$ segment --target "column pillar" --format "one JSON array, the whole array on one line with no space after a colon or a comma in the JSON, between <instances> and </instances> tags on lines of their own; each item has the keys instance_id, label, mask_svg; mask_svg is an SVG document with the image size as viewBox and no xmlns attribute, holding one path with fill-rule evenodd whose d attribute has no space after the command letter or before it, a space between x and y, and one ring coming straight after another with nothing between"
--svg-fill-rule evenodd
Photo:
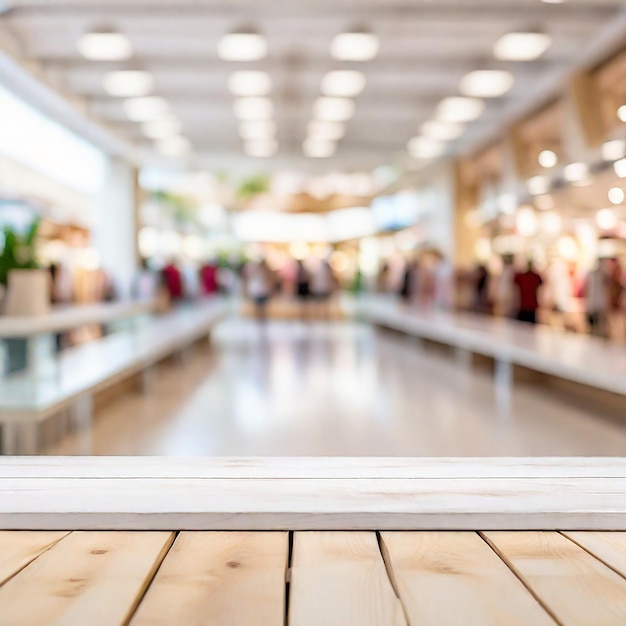
<instances>
[{"instance_id":1,"label":"column pillar","mask_svg":"<svg viewBox=\"0 0 626 626\"><path fill-rule=\"evenodd\" d=\"M121 159L111 158L109 161L104 183L98 204L96 222L94 230L94 245L98 253L102 267L113 279L119 298L129 298L132 292L132 286L138 263L137 234L137 175L136 168Z\"/></svg>"}]
</instances>

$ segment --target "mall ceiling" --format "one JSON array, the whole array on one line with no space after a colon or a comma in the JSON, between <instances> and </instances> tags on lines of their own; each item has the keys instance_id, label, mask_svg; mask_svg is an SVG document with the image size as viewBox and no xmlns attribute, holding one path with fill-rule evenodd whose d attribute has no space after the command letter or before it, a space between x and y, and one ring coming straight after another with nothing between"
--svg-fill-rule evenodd
<instances>
[{"instance_id":1,"label":"mall ceiling","mask_svg":"<svg viewBox=\"0 0 626 626\"><path fill-rule=\"evenodd\" d=\"M550 0L281 0L39 0L0 0L5 9L1 23L19 43L23 58L42 65L48 78L66 92L80 96L93 116L130 142L150 145L139 124L129 120L121 98L109 96L103 87L103 76L114 69L137 69L150 72L154 79L153 95L165 98L192 147L192 154L216 165L240 162L245 156L233 106L235 98L228 88L229 75L236 70L263 70L271 77L272 116L277 128L278 152L269 159L246 158L264 164L358 168L404 160L408 141L419 133L422 124L432 119L442 98L459 95L460 80L470 71L481 69L512 71L516 82L504 96L487 99L485 111L459 139L447 144L450 151L467 149L494 134L503 123L558 85L594 42L599 39L624 7L620 0ZM303 144L325 73L340 69L357 69L365 75L366 87L354 98L355 110L331 159L310 159L303 154ZM133 46L133 56L125 62L87 61L78 51L78 41L85 33L104 28L123 34ZM549 35L552 43L538 60L520 62L495 60L493 50L497 40L509 32L540 31ZM268 55L254 62L225 61L218 54L218 44L225 34L252 28L265 37ZM359 29L375 34L380 45L377 55L368 61L338 61L331 58L330 47L335 35Z\"/></svg>"}]
</instances>

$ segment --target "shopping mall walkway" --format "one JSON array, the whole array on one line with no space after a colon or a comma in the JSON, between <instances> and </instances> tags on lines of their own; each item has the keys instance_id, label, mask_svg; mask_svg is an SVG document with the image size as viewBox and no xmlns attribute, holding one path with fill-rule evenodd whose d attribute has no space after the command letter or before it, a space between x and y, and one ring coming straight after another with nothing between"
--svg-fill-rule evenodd
<instances>
[{"instance_id":1,"label":"shopping mall walkway","mask_svg":"<svg viewBox=\"0 0 626 626\"><path fill-rule=\"evenodd\" d=\"M91 434L71 436L45 452L53 454L194 455L407 455L427 456L626 455L626 426L599 416L540 387L517 385L511 407L497 405L491 375L479 369L468 371L447 355L434 350L422 351L414 340L356 323L271 322L263 331L254 321L233 320L224 323L215 331L212 351L196 350L184 364L165 364L159 369L157 382L151 395L129 394L98 412Z\"/></svg>"}]
</instances>

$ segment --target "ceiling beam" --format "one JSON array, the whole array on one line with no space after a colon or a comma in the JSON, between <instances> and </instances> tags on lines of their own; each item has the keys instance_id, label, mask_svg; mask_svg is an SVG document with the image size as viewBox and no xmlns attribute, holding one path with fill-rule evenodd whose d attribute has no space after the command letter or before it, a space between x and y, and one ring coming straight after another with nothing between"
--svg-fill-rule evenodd
<instances>
[{"instance_id":1,"label":"ceiling beam","mask_svg":"<svg viewBox=\"0 0 626 626\"><path fill-rule=\"evenodd\" d=\"M606 4L593 0L583 3L569 4L565 10L561 6L548 4L540 5L523 0L510 1L496 0L451 1L446 3L422 4L407 1L381 4L376 2L365 3L339 2L332 0L302 0L296 3L266 3L252 2L228 6L224 1L204 2L178 2L153 0L149 1L118 3L32 2L23 0L9 7L5 13L11 16L58 16L95 15L104 13L113 21L116 15L124 16L133 15L145 16L149 12L151 17L171 17L195 15L208 15L215 18L236 17L248 20L258 18L278 17L282 19L291 18L300 20L304 17L328 19L331 8L333 17L353 17L362 21L365 16L379 18L386 16L393 18L411 16L425 19L436 18L451 18L475 21L486 15L510 19L557 20L561 23L571 23L611 17L622 3L618 1Z\"/></svg>"},{"instance_id":2,"label":"ceiling beam","mask_svg":"<svg viewBox=\"0 0 626 626\"><path fill-rule=\"evenodd\" d=\"M204 58L181 56L162 56L137 54L132 60L132 64L157 71L191 71L214 75L227 75L236 70L254 69L263 70L271 73L282 72L292 72L298 74L305 71L322 73L342 64L329 58L328 52L324 51L317 56L308 56L304 58L285 56L277 56L253 63L226 63L215 57ZM367 62L363 67L363 71L369 76L379 73L406 74L464 71L468 71L479 66L491 69L503 69L518 73L534 74L558 65L565 65L570 59L565 55L528 62L523 64L492 59L486 60L479 55L423 56L412 57L405 55L397 57L390 56L391 51L387 51L385 55ZM78 56L65 57L47 56L39 59L52 70L68 72L86 70L103 73L112 70L118 69L128 64L123 62L100 62L96 65Z\"/></svg>"}]
</instances>

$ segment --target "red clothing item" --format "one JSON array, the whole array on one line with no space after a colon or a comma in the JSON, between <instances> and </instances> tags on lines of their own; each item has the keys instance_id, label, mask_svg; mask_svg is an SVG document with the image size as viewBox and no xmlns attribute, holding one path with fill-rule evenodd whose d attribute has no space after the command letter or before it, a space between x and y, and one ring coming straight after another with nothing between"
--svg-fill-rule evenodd
<instances>
[{"instance_id":1,"label":"red clothing item","mask_svg":"<svg viewBox=\"0 0 626 626\"><path fill-rule=\"evenodd\" d=\"M171 298L176 299L182 298L183 294L183 286L182 277L180 271L176 266L169 264L162 271L167 289Z\"/></svg>"},{"instance_id":2,"label":"red clothing item","mask_svg":"<svg viewBox=\"0 0 626 626\"><path fill-rule=\"evenodd\" d=\"M205 265L201 270L200 274L202 287L205 294L210 295L216 292L218 288L217 279L217 267L210 265Z\"/></svg>"},{"instance_id":3,"label":"red clothing item","mask_svg":"<svg viewBox=\"0 0 626 626\"><path fill-rule=\"evenodd\" d=\"M543 283L541 276L533 271L526 272L515 275L515 282L519 291L519 309L523 311L535 311L539 308L538 295L539 289Z\"/></svg>"}]
</instances>

